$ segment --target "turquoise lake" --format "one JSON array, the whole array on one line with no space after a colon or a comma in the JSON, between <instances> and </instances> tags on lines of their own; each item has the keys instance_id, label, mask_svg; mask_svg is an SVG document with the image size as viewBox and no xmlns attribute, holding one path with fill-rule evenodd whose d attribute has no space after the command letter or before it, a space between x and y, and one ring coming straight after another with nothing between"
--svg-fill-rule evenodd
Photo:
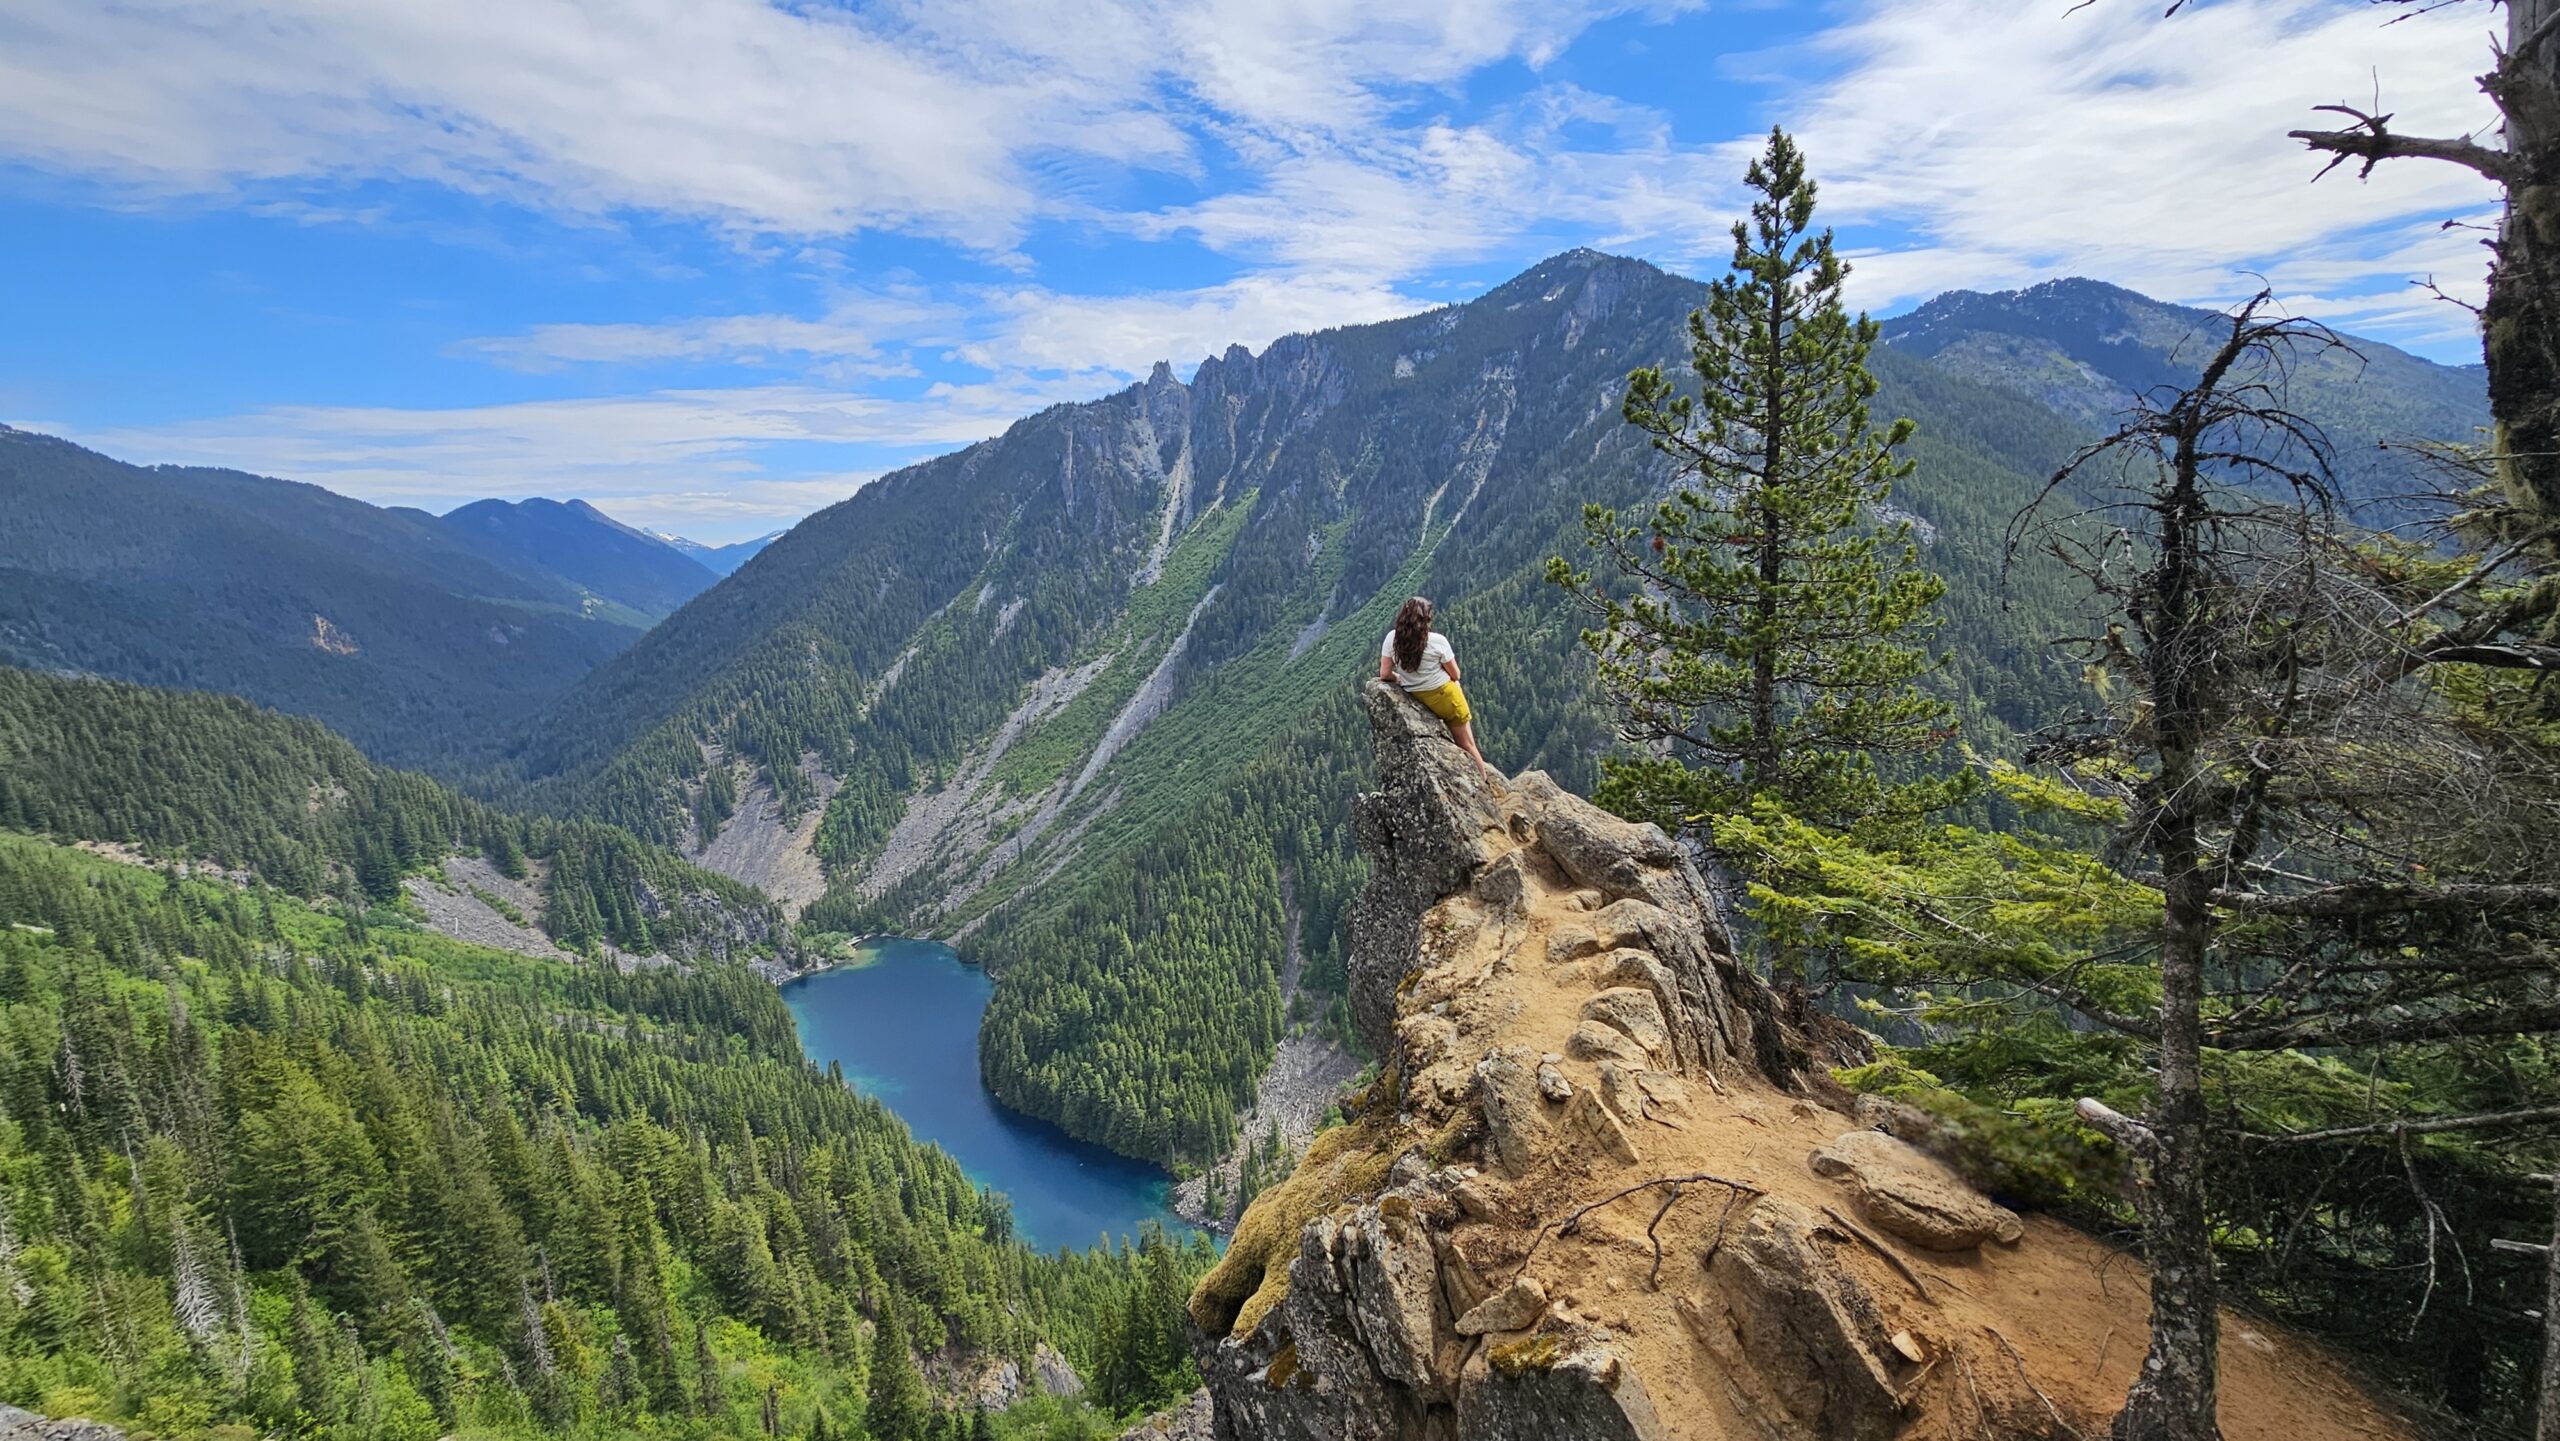
<instances>
[{"instance_id":1,"label":"turquoise lake","mask_svg":"<svg viewBox=\"0 0 2560 1441\"><path fill-rule=\"evenodd\" d=\"M989 978L941 943L882 937L863 944L862 962L793 980L782 989L807 1055L818 1064L839 1063L849 1083L896 1111L918 1138L948 1150L977 1183L1002 1191L1012 1200L1018 1232L1039 1249L1090 1247L1104 1237L1133 1238L1142 1222L1159 1221L1178 1234L1189 1231L1168 1209L1169 1177L1155 1168L1075 1140L1051 1125L999 1107L981 1081L976 1045L980 1020L993 988Z\"/></svg>"}]
</instances>

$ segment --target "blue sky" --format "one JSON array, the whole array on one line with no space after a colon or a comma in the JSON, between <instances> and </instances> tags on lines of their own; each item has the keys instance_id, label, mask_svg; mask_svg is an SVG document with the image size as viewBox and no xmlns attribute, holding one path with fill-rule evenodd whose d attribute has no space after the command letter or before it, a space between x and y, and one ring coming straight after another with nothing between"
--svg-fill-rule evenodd
<instances>
[{"instance_id":1,"label":"blue sky","mask_svg":"<svg viewBox=\"0 0 2560 1441\"><path fill-rule=\"evenodd\" d=\"M1949 287L2005 288L2077 272L2180 301L2217 302L2270 282L2294 309L2447 361L2477 358L2464 312L2413 293L2413 277L2477 297L2480 221L2492 198L2467 172L2417 163L2310 184L2317 166L2282 136L2321 102L2381 98L2405 129L2456 134L2483 125L2489 8L2459 4L2395 24L2361 0L2213 0L2163 22L2157 0L1917 0L1832 4L1574 0L1049 0L832 6L812 0L7 0L0 31L0 416L135 460L230 465L438 511L481 496L584 495L623 519L718 542L773 530L903 463L996 433L1019 415L1296 330L1377 319L1475 295L1558 249L1586 243L1701 275L1720 265L1742 165L1772 122L1800 134L1856 270L1857 301L1887 314Z\"/></svg>"}]
</instances>

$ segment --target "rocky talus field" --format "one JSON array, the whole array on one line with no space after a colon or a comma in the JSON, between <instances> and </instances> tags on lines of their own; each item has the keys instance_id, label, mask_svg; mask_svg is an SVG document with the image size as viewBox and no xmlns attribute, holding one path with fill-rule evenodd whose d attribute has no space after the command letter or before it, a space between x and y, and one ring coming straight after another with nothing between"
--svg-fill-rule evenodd
<instances>
[{"instance_id":1,"label":"rocky talus field","mask_svg":"<svg viewBox=\"0 0 2560 1441\"><path fill-rule=\"evenodd\" d=\"M1866 1039L1838 1021L1797 1014L1732 955L1694 866L1657 830L1614 819L1533 771L1489 792L1427 714L1388 688L1366 695L1382 785L1356 813L1374 875L1354 914L1352 983L1358 1020L1388 1067L1351 1122L1321 1135L1295 1173L1247 1211L1228 1254L1191 1297L1190 1320L1216 1435L1229 1441L1554 1438L2061 1438L2103 1435L2146 1346L2142 1265L2055 1219L2012 1212L1970 1182L1918 1112L1845 1094L1829 1071L1864 1054ZM2236 1314L2225 1321L2223 1426L2230 1441L2413 1436L2333 1358L2300 1339Z\"/></svg>"}]
</instances>

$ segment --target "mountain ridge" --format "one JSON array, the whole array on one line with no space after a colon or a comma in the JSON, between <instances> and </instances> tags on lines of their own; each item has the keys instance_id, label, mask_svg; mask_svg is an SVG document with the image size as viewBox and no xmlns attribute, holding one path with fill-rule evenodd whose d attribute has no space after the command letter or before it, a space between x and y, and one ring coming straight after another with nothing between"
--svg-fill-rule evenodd
<instances>
[{"instance_id":1,"label":"mountain ridge","mask_svg":"<svg viewBox=\"0 0 2560 1441\"><path fill-rule=\"evenodd\" d=\"M805 520L487 749L474 789L513 804L606 820L789 897L814 929L898 929L962 940L1000 976L985 1038L989 1079L1006 1101L1140 1156L1201 1161L1225 1144L1282 1032L1312 1027L1344 1035L1342 922L1357 875L1344 804L1361 761L1348 690L1404 593L1432 593L1460 647L1495 752L1586 787L1608 727L1579 678L1572 626L1539 577L1545 558L1575 545L1581 504L1643 505L1666 473L1616 416L1629 368L1683 360L1682 321L1706 287L1643 262L1583 249L1550 258L1465 304L1225 349L1178 380L1169 362L1106 397L1045 407L988 440L892 473ZM1995 742L2048 718L2077 675L2046 647L2069 590L2030 556L2012 567L1997 541L2014 509L2206 315L2077 281L1923 307L1874 351L1880 409L1916 417L1915 474L1896 496L1949 580L1946 684L1974 734ZM2316 394L2349 442L2379 423L2358 374ZM2429 366L2435 406L2477 378ZM1127 956L1120 938L1176 931L1177 943ZM1117 994L1101 1011L1085 1011L1098 976ZM2126 330L2107 371L2087 354Z\"/></svg>"},{"instance_id":2,"label":"mountain ridge","mask_svg":"<svg viewBox=\"0 0 2560 1441\"><path fill-rule=\"evenodd\" d=\"M558 577L588 594L630 609L653 623L717 582L720 573L653 534L618 522L583 499L557 500L533 497L519 500L485 499L464 504L436 518L438 523L491 562L529 575Z\"/></svg>"},{"instance_id":3,"label":"mountain ridge","mask_svg":"<svg viewBox=\"0 0 2560 1441\"><path fill-rule=\"evenodd\" d=\"M2126 288L2084 277L2061 277L2009 292L1948 291L1881 325L1883 345L2033 399L2093 429L2112 429L2139 396L2184 384L2225 324L2216 311L2158 301ZM2289 394L2302 409L2324 412L2343 497L2367 523L2393 525L2415 515L2399 494L2406 482L2405 468L2382 450L2382 441L2400 439L2466 440L2481 418L2486 373L2480 366L2444 366L2381 341L2336 332L2341 348L2332 351L2307 335L2292 346Z\"/></svg>"},{"instance_id":4,"label":"mountain ridge","mask_svg":"<svg viewBox=\"0 0 2560 1441\"><path fill-rule=\"evenodd\" d=\"M720 545L711 545L669 532L652 530L649 534L699 562L721 576L729 575L788 530L788 526L747 540Z\"/></svg>"},{"instance_id":5,"label":"mountain ridge","mask_svg":"<svg viewBox=\"0 0 2560 1441\"><path fill-rule=\"evenodd\" d=\"M233 693L321 719L378 756L413 763L437 759L456 738L499 730L535 710L638 635L636 626L590 612L588 598L568 581L491 563L422 513L383 509L301 482L195 467L129 465L51 436L0 428L0 495L13 521L0 536L0 663Z\"/></svg>"}]
</instances>

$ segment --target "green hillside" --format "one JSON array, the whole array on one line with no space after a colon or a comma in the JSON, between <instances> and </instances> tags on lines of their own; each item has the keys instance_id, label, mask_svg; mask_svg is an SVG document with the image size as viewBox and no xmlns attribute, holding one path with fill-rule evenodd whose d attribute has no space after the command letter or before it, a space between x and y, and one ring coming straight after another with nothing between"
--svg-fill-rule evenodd
<instances>
[{"instance_id":1,"label":"green hillside","mask_svg":"<svg viewBox=\"0 0 2560 1441\"><path fill-rule=\"evenodd\" d=\"M441 529L463 546L498 567L538 580L564 579L588 595L627 609L651 623L676 609L720 578L709 565L654 535L617 522L583 500L557 501L539 497L518 501L482 499L435 518Z\"/></svg>"},{"instance_id":2,"label":"green hillside","mask_svg":"<svg viewBox=\"0 0 2560 1441\"><path fill-rule=\"evenodd\" d=\"M446 758L467 742L527 717L636 638L641 618L550 574L490 563L422 513L384 510L312 486L225 471L127 465L50 437L0 428L0 664L231 693L322 720L376 756L411 765Z\"/></svg>"},{"instance_id":3,"label":"green hillside","mask_svg":"<svg viewBox=\"0 0 2560 1441\"><path fill-rule=\"evenodd\" d=\"M296 897L329 900L356 913L401 900L404 877L437 873L448 854L484 855L507 877L533 881L543 901L539 925L563 946L582 948L608 943L634 954L742 955L788 949L786 929L770 900L729 878L702 871L605 823L513 816L464 797L423 776L379 767L316 722L268 711L235 698L47 676L0 667L0 829L128 846L155 860L243 873Z\"/></svg>"},{"instance_id":4,"label":"green hillside","mask_svg":"<svg viewBox=\"0 0 2560 1441\"><path fill-rule=\"evenodd\" d=\"M170 877L0 835L0 1389L57 1416L88 1416L155 1433L425 1441L438 1436L821 1434L913 1439L951 1431L915 1371L925 1356L1028 1359L1046 1340L1092 1375L1123 1378L1120 1405L1146 1404L1182 1365L1172 1318L1206 1246L1039 1257L1011 1238L1007 1208L880 1107L803 1061L779 992L742 966L621 972L481 950L414 933L360 932L276 890Z\"/></svg>"},{"instance_id":5,"label":"green hillside","mask_svg":"<svg viewBox=\"0 0 2560 1441\"><path fill-rule=\"evenodd\" d=\"M2220 319L2213 312L2168 305L2102 282L2072 277L2009 293L1948 292L1883 325L1890 350L1930 361L1933 368L2024 397L2092 430L2113 428L2136 395L2190 382ZM2316 418L2337 452L2337 475L2344 497L2365 524L2388 525L2422 513L2409 503L2410 479L2404 460L2385 451L2385 443L2414 439L2466 440L2485 422L2485 373L2481 367L2437 365L2380 342L2346 336L2338 351L2300 351L2286 381L2290 403Z\"/></svg>"}]
</instances>

